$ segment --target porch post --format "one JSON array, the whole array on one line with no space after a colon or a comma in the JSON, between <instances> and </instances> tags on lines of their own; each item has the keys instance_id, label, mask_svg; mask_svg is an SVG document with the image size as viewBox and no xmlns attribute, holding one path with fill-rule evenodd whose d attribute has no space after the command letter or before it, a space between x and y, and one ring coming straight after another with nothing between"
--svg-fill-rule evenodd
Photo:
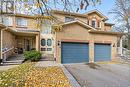
<instances>
[{"instance_id":1,"label":"porch post","mask_svg":"<svg viewBox=\"0 0 130 87\"><path fill-rule=\"evenodd\" d=\"M40 40L39 34L37 35L36 36L36 50L39 51L40 43L39 44Z\"/></svg>"},{"instance_id":2,"label":"porch post","mask_svg":"<svg viewBox=\"0 0 130 87\"><path fill-rule=\"evenodd\" d=\"M119 48L120 52L119 50L121 56L123 56L123 55L122 51L123 52L122 48L123 50L122 43L122 36L120 39L120 50Z\"/></svg>"},{"instance_id":3,"label":"porch post","mask_svg":"<svg viewBox=\"0 0 130 87\"><path fill-rule=\"evenodd\" d=\"M1 56L0 59L3 59L2 53L3 43L3 30L1 30L1 42L0 40L1 44L0 55Z\"/></svg>"}]
</instances>

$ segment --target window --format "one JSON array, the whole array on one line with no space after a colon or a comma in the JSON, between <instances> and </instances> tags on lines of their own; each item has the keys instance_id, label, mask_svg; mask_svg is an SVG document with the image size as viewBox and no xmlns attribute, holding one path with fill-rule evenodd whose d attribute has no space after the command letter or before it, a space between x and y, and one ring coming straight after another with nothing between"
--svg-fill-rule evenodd
<instances>
[{"instance_id":1,"label":"window","mask_svg":"<svg viewBox=\"0 0 130 87\"><path fill-rule=\"evenodd\" d=\"M45 39L41 39L41 46L45 46L46 44L46 40Z\"/></svg>"},{"instance_id":2,"label":"window","mask_svg":"<svg viewBox=\"0 0 130 87\"><path fill-rule=\"evenodd\" d=\"M75 21L74 20L74 18L72 17L65 17L65 22Z\"/></svg>"},{"instance_id":3,"label":"window","mask_svg":"<svg viewBox=\"0 0 130 87\"><path fill-rule=\"evenodd\" d=\"M3 24L7 26L13 26L13 22L12 17L4 17L3 20Z\"/></svg>"},{"instance_id":4,"label":"window","mask_svg":"<svg viewBox=\"0 0 130 87\"><path fill-rule=\"evenodd\" d=\"M40 33L45 34L51 34L51 28L52 30L51 25L51 21L49 20L44 20L44 22L42 24L42 32Z\"/></svg>"},{"instance_id":5,"label":"window","mask_svg":"<svg viewBox=\"0 0 130 87\"><path fill-rule=\"evenodd\" d=\"M50 46L52 45L52 40L51 39L47 39L47 45Z\"/></svg>"},{"instance_id":6,"label":"window","mask_svg":"<svg viewBox=\"0 0 130 87\"><path fill-rule=\"evenodd\" d=\"M47 48L47 51L52 51L52 48Z\"/></svg>"},{"instance_id":7,"label":"window","mask_svg":"<svg viewBox=\"0 0 130 87\"><path fill-rule=\"evenodd\" d=\"M87 20L87 24L89 25L89 20Z\"/></svg>"},{"instance_id":8,"label":"window","mask_svg":"<svg viewBox=\"0 0 130 87\"><path fill-rule=\"evenodd\" d=\"M41 48L41 51L46 51L46 48Z\"/></svg>"},{"instance_id":9,"label":"window","mask_svg":"<svg viewBox=\"0 0 130 87\"><path fill-rule=\"evenodd\" d=\"M17 18L17 26L26 27L27 27L27 20L22 18Z\"/></svg>"},{"instance_id":10,"label":"window","mask_svg":"<svg viewBox=\"0 0 130 87\"><path fill-rule=\"evenodd\" d=\"M98 28L101 28L101 22L98 22Z\"/></svg>"},{"instance_id":11,"label":"window","mask_svg":"<svg viewBox=\"0 0 130 87\"><path fill-rule=\"evenodd\" d=\"M92 27L96 28L96 21L94 20L92 20Z\"/></svg>"}]
</instances>

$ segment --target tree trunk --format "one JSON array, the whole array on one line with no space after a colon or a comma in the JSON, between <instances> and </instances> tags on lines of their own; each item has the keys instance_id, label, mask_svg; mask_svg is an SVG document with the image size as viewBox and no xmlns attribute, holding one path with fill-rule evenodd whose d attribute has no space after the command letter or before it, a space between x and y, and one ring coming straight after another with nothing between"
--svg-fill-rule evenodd
<instances>
[{"instance_id":1,"label":"tree trunk","mask_svg":"<svg viewBox=\"0 0 130 87\"><path fill-rule=\"evenodd\" d=\"M130 33L128 36L128 48L130 51Z\"/></svg>"}]
</instances>

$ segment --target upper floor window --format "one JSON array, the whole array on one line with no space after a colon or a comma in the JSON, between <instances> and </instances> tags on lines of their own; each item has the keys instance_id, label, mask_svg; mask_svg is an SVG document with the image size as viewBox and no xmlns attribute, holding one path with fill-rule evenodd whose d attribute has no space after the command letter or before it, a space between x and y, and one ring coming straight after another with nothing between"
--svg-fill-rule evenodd
<instances>
[{"instance_id":1,"label":"upper floor window","mask_svg":"<svg viewBox=\"0 0 130 87\"><path fill-rule=\"evenodd\" d=\"M17 18L17 26L23 27L27 27L27 20L23 18Z\"/></svg>"},{"instance_id":2,"label":"upper floor window","mask_svg":"<svg viewBox=\"0 0 130 87\"><path fill-rule=\"evenodd\" d=\"M96 28L96 21L94 20L92 20L92 27Z\"/></svg>"},{"instance_id":3,"label":"upper floor window","mask_svg":"<svg viewBox=\"0 0 130 87\"><path fill-rule=\"evenodd\" d=\"M101 28L101 22L98 22L98 28Z\"/></svg>"},{"instance_id":4,"label":"upper floor window","mask_svg":"<svg viewBox=\"0 0 130 87\"><path fill-rule=\"evenodd\" d=\"M51 29L52 31L51 24L50 20L45 20L42 25L42 29L41 33L44 34L51 34Z\"/></svg>"},{"instance_id":5,"label":"upper floor window","mask_svg":"<svg viewBox=\"0 0 130 87\"><path fill-rule=\"evenodd\" d=\"M13 26L13 21L12 17L4 17L3 20L3 24L7 26Z\"/></svg>"},{"instance_id":6,"label":"upper floor window","mask_svg":"<svg viewBox=\"0 0 130 87\"><path fill-rule=\"evenodd\" d=\"M74 20L74 18L72 17L65 17L65 22L75 21Z\"/></svg>"}]
</instances>

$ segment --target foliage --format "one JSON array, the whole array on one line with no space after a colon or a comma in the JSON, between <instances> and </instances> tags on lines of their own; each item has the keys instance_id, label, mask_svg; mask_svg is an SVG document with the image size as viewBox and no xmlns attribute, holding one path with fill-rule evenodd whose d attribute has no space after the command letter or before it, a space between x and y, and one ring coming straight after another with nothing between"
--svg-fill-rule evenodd
<instances>
[{"instance_id":1,"label":"foliage","mask_svg":"<svg viewBox=\"0 0 130 87\"><path fill-rule=\"evenodd\" d=\"M24 8L24 11L27 10L27 12L30 12L34 14L37 13L39 14L40 13L43 15L49 14L50 12L50 10L54 9L58 10L60 6L60 10L69 11L74 11L78 12L80 10L84 10L82 9L86 10L89 5L93 5L95 6L96 4L100 4L101 2L101 0L32 0L30 3L30 0L16 0L16 1L21 3L24 5L19 7L20 9L23 8Z\"/></svg>"},{"instance_id":2,"label":"foliage","mask_svg":"<svg viewBox=\"0 0 130 87\"><path fill-rule=\"evenodd\" d=\"M24 54L25 60L38 61L41 57L41 53L39 51L31 50L33 51L28 51L24 52Z\"/></svg>"},{"instance_id":3,"label":"foliage","mask_svg":"<svg viewBox=\"0 0 130 87\"><path fill-rule=\"evenodd\" d=\"M15 68L11 69L7 71L4 71L0 72L0 87L23 87L23 86L25 82L24 78L25 80L25 76L26 72L27 72L33 67L31 66L35 63L25 63Z\"/></svg>"},{"instance_id":4,"label":"foliage","mask_svg":"<svg viewBox=\"0 0 130 87\"><path fill-rule=\"evenodd\" d=\"M116 17L115 17L118 23L118 26L120 26L116 28L118 31L129 32L127 33L128 37L128 49L130 49L130 0L116 0L115 2L115 6L110 13L115 14Z\"/></svg>"},{"instance_id":5,"label":"foliage","mask_svg":"<svg viewBox=\"0 0 130 87\"><path fill-rule=\"evenodd\" d=\"M63 72L61 68L57 67L51 67L41 68L35 67L35 63L31 62L26 63L19 65L19 66L9 70L0 72L0 87L71 87L69 82Z\"/></svg>"}]
</instances>

